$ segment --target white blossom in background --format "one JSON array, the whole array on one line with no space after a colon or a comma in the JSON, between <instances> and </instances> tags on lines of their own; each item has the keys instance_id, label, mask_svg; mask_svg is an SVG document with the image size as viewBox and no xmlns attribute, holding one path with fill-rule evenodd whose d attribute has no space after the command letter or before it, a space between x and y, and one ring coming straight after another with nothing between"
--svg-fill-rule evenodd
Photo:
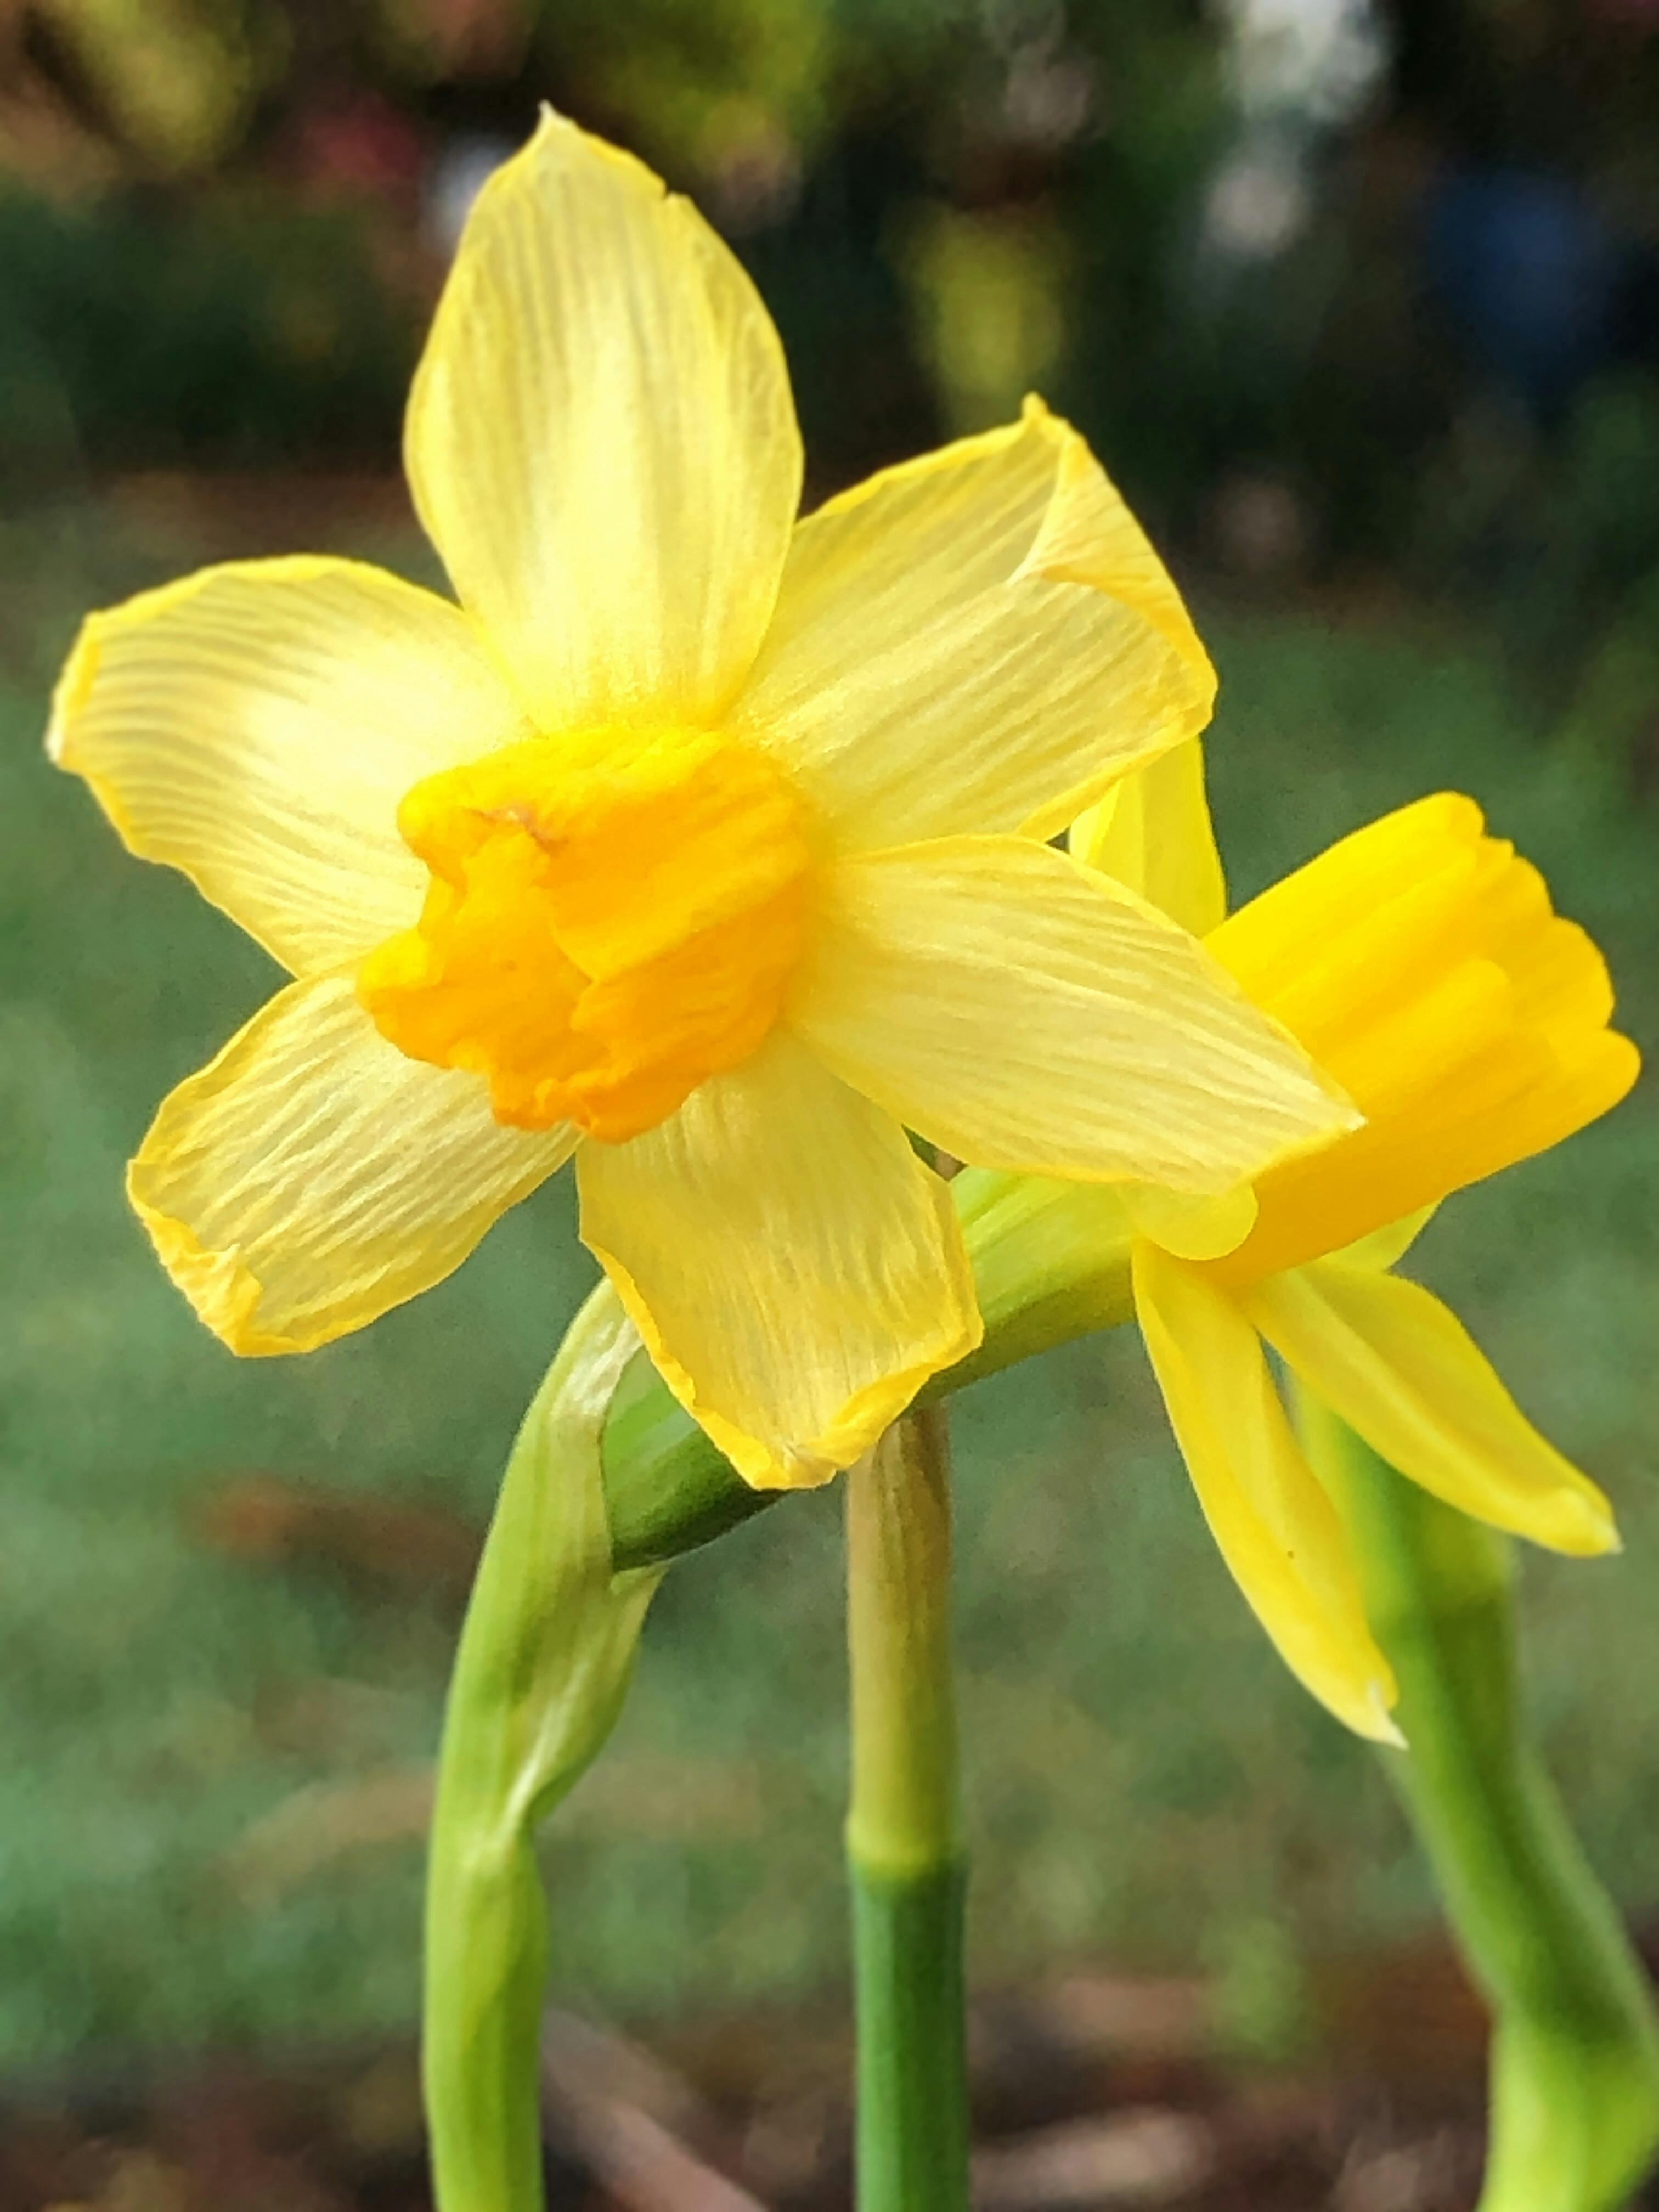
<instances>
[{"instance_id":1,"label":"white blossom in background","mask_svg":"<svg viewBox=\"0 0 1659 2212\"><path fill-rule=\"evenodd\" d=\"M1201 222L1200 264L1233 268L1273 260L1295 243L1312 218L1315 199L1310 163L1320 138L1354 119L1374 94L1388 62L1389 40L1373 0L1215 0L1226 34L1224 75L1240 123L1239 136L1212 178Z\"/></svg>"},{"instance_id":2,"label":"white blossom in background","mask_svg":"<svg viewBox=\"0 0 1659 2212\"><path fill-rule=\"evenodd\" d=\"M1228 33L1227 76L1236 105L1250 123L1279 117L1316 128L1335 127L1354 118L1374 91L1387 62L1388 42L1373 0L1217 0Z\"/></svg>"},{"instance_id":3,"label":"white blossom in background","mask_svg":"<svg viewBox=\"0 0 1659 2212\"><path fill-rule=\"evenodd\" d=\"M485 184L517 149L511 140L488 133L464 132L445 141L431 161L422 187L422 225L428 240L446 262L453 258L465 221Z\"/></svg>"}]
</instances>

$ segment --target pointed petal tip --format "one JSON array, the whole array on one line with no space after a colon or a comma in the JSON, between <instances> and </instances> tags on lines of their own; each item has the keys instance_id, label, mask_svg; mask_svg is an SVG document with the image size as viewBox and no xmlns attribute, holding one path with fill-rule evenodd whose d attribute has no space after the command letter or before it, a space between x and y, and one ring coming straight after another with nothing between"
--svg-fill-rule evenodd
<instances>
[{"instance_id":1,"label":"pointed petal tip","mask_svg":"<svg viewBox=\"0 0 1659 2212\"><path fill-rule=\"evenodd\" d=\"M579 1162L582 1241L600 1261L666 1386L752 1489L817 1487L859 1457L907 1407L930 1376L964 1358L983 1336L969 1260L947 1185L917 1160L897 1121L836 1079L799 1040L782 1028L748 1062L707 1082L660 1127L619 1146L585 1146Z\"/></svg>"},{"instance_id":2,"label":"pointed petal tip","mask_svg":"<svg viewBox=\"0 0 1659 2212\"><path fill-rule=\"evenodd\" d=\"M1302 1380L1383 1460L1443 1501L1479 1521L1569 1557L1603 1555L1619 1547L1612 1510L1602 1492L1531 1425L1456 1316L1423 1285L1392 1273L1327 1259L1264 1278L1240 1296L1243 1309Z\"/></svg>"},{"instance_id":3,"label":"pointed petal tip","mask_svg":"<svg viewBox=\"0 0 1659 2212\"><path fill-rule=\"evenodd\" d=\"M1368 1118L1346 1088L1316 1060L1310 1054L1305 1055L1313 1084L1329 1115L1323 1132L1308 1140L1312 1148L1342 1136L1350 1135L1365 1127Z\"/></svg>"},{"instance_id":4,"label":"pointed petal tip","mask_svg":"<svg viewBox=\"0 0 1659 2212\"><path fill-rule=\"evenodd\" d=\"M723 1416L700 1400L696 1377L672 1355L637 1285L613 1255L585 1234L583 1241L599 1259L665 1384L750 1488L765 1492L822 1488L862 1456L908 1408L930 1378L968 1357L983 1340L983 1322L974 1306L914 1364L892 1372L854 1394L817 1436L797 1443L775 1433L763 1436Z\"/></svg>"},{"instance_id":5,"label":"pointed petal tip","mask_svg":"<svg viewBox=\"0 0 1659 2212\"><path fill-rule=\"evenodd\" d=\"M1329 1141L1352 1108L1332 1103L1328 1083L1288 1031L1260 1012L1201 945L1139 897L1057 850L1022 837L954 836L843 860L824 874L817 940L790 1010L795 1025L845 1079L963 1161L1010 1171L1105 1183L1133 1180L1199 1199L1220 1198L1288 1157ZM997 1040L1017 1037L1018 1054L998 1053Z\"/></svg>"},{"instance_id":6,"label":"pointed petal tip","mask_svg":"<svg viewBox=\"0 0 1659 2212\"><path fill-rule=\"evenodd\" d=\"M1625 1547L1610 1503L1599 1490L1587 1482L1584 1488L1565 1491L1551 1519L1553 1534L1537 1539L1552 1549L1578 1557L1608 1557L1620 1555Z\"/></svg>"},{"instance_id":7,"label":"pointed petal tip","mask_svg":"<svg viewBox=\"0 0 1659 2212\"><path fill-rule=\"evenodd\" d=\"M1373 1681L1367 1688L1364 1724L1357 1723L1359 1732L1370 1741L1394 1749L1408 1752L1410 1747L1407 1739L1394 1718L1390 1708L1397 1699L1397 1691L1392 1686Z\"/></svg>"},{"instance_id":8,"label":"pointed petal tip","mask_svg":"<svg viewBox=\"0 0 1659 2212\"><path fill-rule=\"evenodd\" d=\"M689 1412L751 1490L763 1492L804 1491L824 1487L851 1462L826 1456L814 1449L784 1449L771 1445L695 1404L695 1393L688 1387L675 1389ZM666 1380L668 1372L658 1363Z\"/></svg>"},{"instance_id":9,"label":"pointed petal tip","mask_svg":"<svg viewBox=\"0 0 1659 2212\"><path fill-rule=\"evenodd\" d=\"M547 100L539 105L536 124L529 136L487 176L469 215L469 225L482 208L512 192L521 180L532 177L540 165L548 161L568 167L586 161L599 171L609 167L624 174L634 185L647 186L659 199L671 197L662 179L635 155L592 132Z\"/></svg>"},{"instance_id":10,"label":"pointed petal tip","mask_svg":"<svg viewBox=\"0 0 1659 2212\"><path fill-rule=\"evenodd\" d=\"M546 150L550 141L564 139L572 149L600 164L609 163L637 181L647 181L660 196L674 198L662 179L647 163L624 148L585 128L576 118L556 107L550 100L539 103L537 124L528 140L503 167Z\"/></svg>"},{"instance_id":11,"label":"pointed petal tip","mask_svg":"<svg viewBox=\"0 0 1659 2212\"><path fill-rule=\"evenodd\" d=\"M461 600L491 640L538 722L548 727L604 723L646 708L668 721L712 721L735 698L769 624L799 506L803 456L781 339L747 272L696 207L633 155L549 108L527 143L492 173L469 212L410 390L404 421L404 458L416 509Z\"/></svg>"},{"instance_id":12,"label":"pointed petal tip","mask_svg":"<svg viewBox=\"0 0 1659 2212\"><path fill-rule=\"evenodd\" d=\"M911 1364L895 1370L853 1394L817 1437L800 1444L757 1437L695 1406L688 1395L688 1407L750 1487L762 1491L822 1487L861 1457L908 1409L931 1376L957 1364L980 1346L985 1328L976 1304L970 1301Z\"/></svg>"},{"instance_id":13,"label":"pointed petal tip","mask_svg":"<svg viewBox=\"0 0 1659 2212\"><path fill-rule=\"evenodd\" d=\"M1366 1126L1366 1117L1346 1091L1283 1030L1282 1025L1266 1015L1262 1018L1292 1044L1301 1062L1306 1110L1302 1129L1282 1142L1269 1157L1252 1170L1255 1181L1272 1170L1318 1155Z\"/></svg>"}]
</instances>

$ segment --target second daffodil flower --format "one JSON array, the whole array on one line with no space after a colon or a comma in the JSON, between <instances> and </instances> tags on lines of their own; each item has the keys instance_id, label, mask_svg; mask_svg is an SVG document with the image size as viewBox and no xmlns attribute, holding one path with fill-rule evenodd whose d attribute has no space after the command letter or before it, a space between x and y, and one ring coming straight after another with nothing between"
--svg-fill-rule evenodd
<instances>
[{"instance_id":1,"label":"second daffodil flower","mask_svg":"<svg viewBox=\"0 0 1659 2212\"><path fill-rule=\"evenodd\" d=\"M1616 1547L1613 1513L1601 1492L1532 1426L1456 1317L1425 1288L1390 1272L1441 1199L1561 1140L1615 1104L1638 1073L1637 1049L1608 1025L1613 1001L1604 960L1582 928L1554 915L1542 877L1505 842L1488 836L1475 802L1454 793L1426 798L1355 832L1224 920L1224 895L1195 743L1159 760L1074 826L1073 848L1184 919L1261 1006L1284 1022L1350 1091L1368 1117L1363 1128L1213 1201L1130 1187L1123 1194L1055 1192L1055 1216L1086 1212L1073 1235L1129 1257L1134 1307L1169 1415L1211 1528L1233 1573L1290 1666L1336 1715L1363 1734L1392 1741L1393 1676L1367 1623L1343 1526L1297 1443L1263 1354L1264 1340L1306 1386L1400 1472L1476 1519L1566 1553L1593 1554Z\"/></svg>"},{"instance_id":2,"label":"second daffodil flower","mask_svg":"<svg viewBox=\"0 0 1659 2212\"><path fill-rule=\"evenodd\" d=\"M447 1275L500 1214L574 1154L585 1236L673 1389L753 1484L810 1483L848 1463L981 1328L946 1188L914 1155L905 1126L972 1162L1104 1182L1131 1176L1192 1194L1221 1191L1355 1121L1347 1101L1188 934L1042 842L1126 770L1192 736L1209 715L1213 676L1167 575L1079 437L1033 402L1020 423L885 472L797 524L800 447L780 342L744 271L699 216L636 162L552 116L486 188L470 221L410 397L405 453L416 501L459 605L349 561L303 557L215 568L88 621L58 687L50 743L57 760L86 777L133 850L182 868L296 978L163 1105L131 1170L131 1194L167 1266L206 1322L240 1352L304 1351L361 1326Z\"/></svg>"}]
</instances>

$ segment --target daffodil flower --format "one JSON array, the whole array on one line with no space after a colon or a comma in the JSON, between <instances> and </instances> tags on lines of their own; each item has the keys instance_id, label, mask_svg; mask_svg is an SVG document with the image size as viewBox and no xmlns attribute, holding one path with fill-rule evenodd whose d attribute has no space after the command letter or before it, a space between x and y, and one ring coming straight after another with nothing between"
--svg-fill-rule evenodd
<instances>
[{"instance_id":1,"label":"daffodil flower","mask_svg":"<svg viewBox=\"0 0 1659 2212\"><path fill-rule=\"evenodd\" d=\"M1638 1070L1635 1047L1607 1026L1613 1000L1603 958L1581 928L1554 915L1542 877L1507 843L1487 836L1475 803L1455 793L1425 798L1352 834L1227 918L1197 744L1161 759L1074 825L1073 848L1180 915L1262 1008L1284 1023L1348 1091L1366 1115L1364 1127L1211 1202L1146 1189L1088 1194L1095 1237L1128 1249L1135 1310L1170 1418L1210 1526L1232 1572L1291 1669L1339 1717L1365 1735L1393 1741L1394 1678L1369 1629L1341 1522L1297 1443L1264 1354L1263 1344L1378 1453L1425 1490L1482 1522L1564 1553L1591 1555L1617 1547L1606 1498L1529 1424L1456 1316L1426 1289L1389 1271L1447 1194L1553 1145L1614 1105Z\"/></svg>"},{"instance_id":2,"label":"daffodil flower","mask_svg":"<svg viewBox=\"0 0 1659 2212\"><path fill-rule=\"evenodd\" d=\"M1213 1193L1355 1122L1352 1106L1188 933L1043 842L1127 769L1190 738L1209 715L1213 676L1170 579L1083 441L1035 402L1018 423L884 472L797 524L801 451L780 341L746 276L697 214L636 162L552 116L486 188L469 222L410 396L405 453L416 502L459 604L347 560L301 557L217 567L89 620L58 685L50 749L88 781L133 851L181 868L295 976L209 1066L167 1098L130 1170L130 1193L165 1263L208 1325L241 1353L301 1352L357 1328L446 1276L500 1215L574 1154L583 1229L671 1387L753 1484L805 1484L848 1464L981 1327L947 1189L914 1155L906 1126L970 1161Z\"/></svg>"}]
</instances>

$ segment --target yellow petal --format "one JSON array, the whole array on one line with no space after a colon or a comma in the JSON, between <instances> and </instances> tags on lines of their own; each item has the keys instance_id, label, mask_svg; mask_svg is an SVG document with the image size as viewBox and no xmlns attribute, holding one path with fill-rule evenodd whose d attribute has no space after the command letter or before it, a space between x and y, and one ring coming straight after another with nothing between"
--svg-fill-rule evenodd
<instances>
[{"instance_id":1,"label":"yellow petal","mask_svg":"<svg viewBox=\"0 0 1659 2212\"><path fill-rule=\"evenodd\" d=\"M1336 1510L1303 1456L1270 1376L1255 1333L1231 1300L1178 1261L1142 1240L1133 1248L1133 1273L1139 1322L1174 1431L1212 1534L1234 1577L1291 1669L1336 1717L1365 1737L1397 1743L1401 1740L1387 1714L1398 1696L1390 1668L1370 1634L1347 1540Z\"/></svg>"},{"instance_id":2,"label":"yellow petal","mask_svg":"<svg viewBox=\"0 0 1659 2212\"><path fill-rule=\"evenodd\" d=\"M439 1281L465 1257L499 1215L529 1193L568 1156L575 1139L568 1128L530 1133L496 1125L480 1079L410 1060L382 1039L358 1003L349 976L330 975L291 985L270 1001L205 1068L166 1099L129 1170L129 1194L168 1270L208 1327L240 1354L307 1351L358 1328Z\"/></svg>"},{"instance_id":3,"label":"yellow petal","mask_svg":"<svg viewBox=\"0 0 1659 2212\"><path fill-rule=\"evenodd\" d=\"M1121 1186L1121 1203L1136 1231L1177 1257L1193 1260L1212 1260L1232 1251L1250 1234L1258 1211L1252 1185L1245 1182L1213 1198L1172 1191L1154 1183L1136 1182Z\"/></svg>"},{"instance_id":4,"label":"yellow petal","mask_svg":"<svg viewBox=\"0 0 1659 2212\"><path fill-rule=\"evenodd\" d=\"M1569 1135L1616 1103L1635 1079L1639 1058L1629 1041L1606 1028L1613 998L1605 962L1582 930L1553 915L1543 878L1504 842L1486 836L1479 807L1459 794L1438 793L1367 825L1229 917L1206 942L1256 1002L1283 1021L1361 1106L1367 1126L1345 1144L1278 1170L1259 1188L1257 1230L1229 1262L1229 1280L1256 1280L1340 1249Z\"/></svg>"},{"instance_id":5,"label":"yellow petal","mask_svg":"<svg viewBox=\"0 0 1659 2212\"><path fill-rule=\"evenodd\" d=\"M1386 1460L1437 1497L1481 1521L1561 1552L1592 1555L1618 1547L1611 1510L1603 1494L1532 1427L1455 1316L1426 1290L1401 1278L1329 1259L1265 1280L1241 1297L1243 1310L1305 1383Z\"/></svg>"},{"instance_id":6,"label":"yellow petal","mask_svg":"<svg viewBox=\"0 0 1659 2212\"><path fill-rule=\"evenodd\" d=\"M842 850L859 850L959 831L1054 832L1127 769L1201 730L1212 707L1215 678L1173 586L1132 517L1078 434L1031 401L1022 422L884 472L827 504L797 529L771 629L736 720L775 752L821 806Z\"/></svg>"},{"instance_id":7,"label":"yellow petal","mask_svg":"<svg viewBox=\"0 0 1659 2212\"><path fill-rule=\"evenodd\" d=\"M797 1041L781 1030L744 1066L705 1082L668 1122L623 1145L586 1144L577 1159L583 1238L602 1262L668 1384L751 1486L763 1488L809 1486L852 1462L903 1408L927 1377L972 1351L981 1334L969 1265L946 1185L918 1162L897 1124L840 1083Z\"/></svg>"},{"instance_id":8,"label":"yellow petal","mask_svg":"<svg viewBox=\"0 0 1659 2212\"><path fill-rule=\"evenodd\" d=\"M396 807L418 778L511 740L523 713L473 625L451 604L363 563L305 556L212 568L88 618L58 683L46 744L58 764L85 777L130 848L178 867L294 973L312 973L355 957L418 914L427 873L397 833Z\"/></svg>"},{"instance_id":9,"label":"yellow petal","mask_svg":"<svg viewBox=\"0 0 1659 2212\"><path fill-rule=\"evenodd\" d=\"M491 179L471 214L410 399L405 459L418 509L463 601L481 620L514 671L540 726L551 731L640 718L701 723L719 714L748 671L771 613L799 498L802 459L786 368L776 332L745 273L696 210L639 163L549 112L529 145Z\"/></svg>"},{"instance_id":10,"label":"yellow petal","mask_svg":"<svg viewBox=\"0 0 1659 2212\"><path fill-rule=\"evenodd\" d=\"M1202 744L1194 738L1128 775L1071 825L1068 848L1076 857L1139 894L1180 926L1202 936L1222 921L1227 909L1224 875L1207 804Z\"/></svg>"},{"instance_id":11,"label":"yellow petal","mask_svg":"<svg viewBox=\"0 0 1659 2212\"><path fill-rule=\"evenodd\" d=\"M1097 1180L1142 1179L1192 1193L1224 1193L1271 1162L1352 1125L1355 1116L1285 1033L1255 1010L1191 936L1060 852L1022 839L959 837L845 860L825 871L814 939L789 1017L842 1077L949 1152L980 1165Z\"/></svg>"}]
</instances>

